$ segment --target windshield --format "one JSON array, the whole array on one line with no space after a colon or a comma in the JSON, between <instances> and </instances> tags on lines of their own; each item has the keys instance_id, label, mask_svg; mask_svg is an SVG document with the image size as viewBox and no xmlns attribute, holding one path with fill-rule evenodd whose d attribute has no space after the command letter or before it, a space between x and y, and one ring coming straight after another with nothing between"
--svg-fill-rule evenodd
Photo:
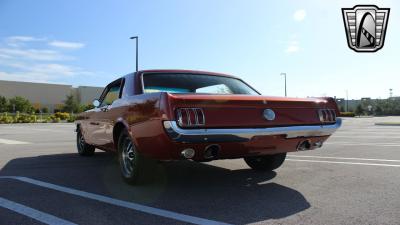
<instances>
[{"instance_id":1,"label":"windshield","mask_svg":"<svg viewBox=\"0 0 400 225\"><path fill-rule=\"evenodd\" d=\"M204 74L176 74L172 73L164 74L160 74L144 74L143 78L144 88L144 93L160 92L179 93L189 93L212 94L234 94L255 95L259 95L256 91L246 84L240 80L235 78L220 76L216 76Z\"/></svg>"}]
</instances>

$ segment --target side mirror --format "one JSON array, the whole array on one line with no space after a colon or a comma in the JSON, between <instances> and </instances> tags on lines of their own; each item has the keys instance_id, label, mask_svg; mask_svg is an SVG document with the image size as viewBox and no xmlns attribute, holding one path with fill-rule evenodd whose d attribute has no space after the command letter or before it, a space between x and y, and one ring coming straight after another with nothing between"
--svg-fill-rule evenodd
<instances>
[{"instance_id":1,"label":"side mirror","mask_svg":"<svg viewBox=\"0 0 400 225\"><path fill-rule=\"evenodd\" d=\"M100 104L99 100L95 99L92 104L96 107L96 108L100 106Z\"/></svg>"}]
</instances>

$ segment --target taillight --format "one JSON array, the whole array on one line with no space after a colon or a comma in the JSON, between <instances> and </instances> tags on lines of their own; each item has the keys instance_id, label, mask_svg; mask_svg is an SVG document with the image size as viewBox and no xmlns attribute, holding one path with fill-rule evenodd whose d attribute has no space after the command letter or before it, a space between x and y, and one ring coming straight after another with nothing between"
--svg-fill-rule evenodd
<instances>
[{"instance_id":1,"label":"taillight","mask_svg":"<svg viewBox=\"0 0 400 225\"><path fill-rule=\"evenodd\" d=\"M336 114L335 110L331 109L319 109L318 112L319 120L324 123L336 122Z\"/></svg>"},{"instance_id":2,"label":"taillight","mask_svg":"<svg viewBox=\"0 0 400 225\"><path fill-rule=\"evenodd\" d=\"M200 108L180 108L176 110L177 118L178 125L182 127L190 127L203 126L205 123L204 113L202 109Z\"/></svg>"}]
</instances>

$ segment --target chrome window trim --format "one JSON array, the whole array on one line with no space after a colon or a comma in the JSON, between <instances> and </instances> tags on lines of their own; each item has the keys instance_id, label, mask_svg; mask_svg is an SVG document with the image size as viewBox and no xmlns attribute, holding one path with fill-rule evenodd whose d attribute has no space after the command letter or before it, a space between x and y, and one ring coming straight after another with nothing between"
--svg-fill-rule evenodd
<instances>
[{"instance_id":1,"label":"chrome window trim","mask_svg":"<svg viewBox=\"0 0 400 225\"><path fill-rule=\"evenodd\" d=\"M243 83L259 95L261 95L261 93L259 92L249 84L240 78L237 77L225 76L223 74L219 75L212 75L205 73L189 73L181 72L177 72L172 74L180 74L178 73L185 74L189 74L198 75L196 74L202 75L213 76L217 76L229 78L235 79L240 81ZM160 72L139 72L141 82L142 90L142 94L145 94L144 81L144 75L151 74L157 74Z\"/></svg>"},{"instance_id":2,"label":"chrome window trim","mask_svg":"<svg viewBox=\"0 0 400 225\"><path fill-rule=\"evenodd\" d=\"M261 128L243 128L221 129L217 128L213 129L207 129L203 128L199 129L182 129L177 125L176 121L164 121L163 124L168 135L173 141L185 143L196 143L219 142L243 142L251 140L255 136L286 135L286 138L311 137L315 137L328 136L332 134L341 126L342 122L341 118L337 118L336 122L333 124L316 125L294 126L281 127Z\"/></svg>"}]
</instances>

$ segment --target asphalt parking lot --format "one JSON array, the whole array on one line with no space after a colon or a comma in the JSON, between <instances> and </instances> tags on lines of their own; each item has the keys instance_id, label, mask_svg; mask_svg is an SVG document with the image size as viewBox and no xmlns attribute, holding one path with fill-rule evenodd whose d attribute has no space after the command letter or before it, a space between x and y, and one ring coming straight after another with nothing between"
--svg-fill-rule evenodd
<instances>
[{"instance_id":1,"label":"asphalt parking lot","mask_svg":"<svg viewBox=\"0 0 400 225\"><path fill-rule=\"evenodd\" d=\"M130 186L124 183L120 177L117 163L113 155L98 151L94 157L80 157L76 154L74 124L32 124L0 125L0 224L114 224L216 224L220 223L237 224L400 224L400 126L374 126L375 121L400 121L400 117L385 117L383 118L358 118L344 119L343 127L331 137L322 149L312 151L291 153L282 167L271 173L257 173L249 169L242 160L222 160L209 163L179 162L162 163L155 172L159 179L140 186Z\"/></svg>"}]
</instances>

